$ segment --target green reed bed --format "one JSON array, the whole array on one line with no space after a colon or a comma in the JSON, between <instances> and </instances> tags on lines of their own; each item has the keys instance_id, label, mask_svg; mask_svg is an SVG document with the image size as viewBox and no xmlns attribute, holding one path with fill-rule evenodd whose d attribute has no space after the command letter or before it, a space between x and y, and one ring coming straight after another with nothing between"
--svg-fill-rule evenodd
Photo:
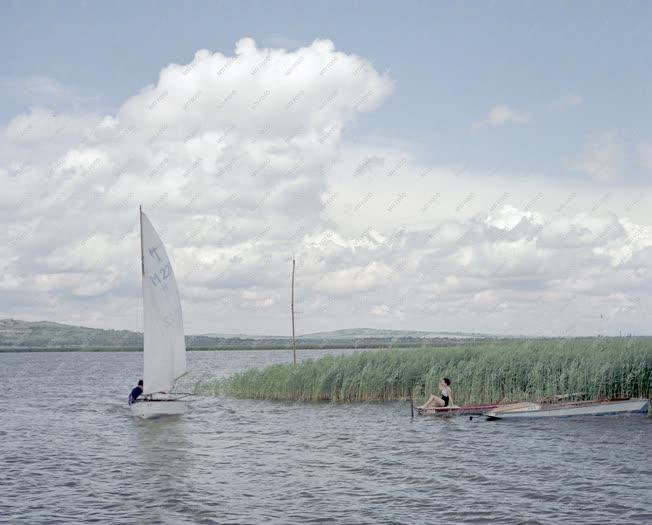
<instances>
[{"instance_id":1,"label":"green reed bed","mask_svg":"<svg viewBox=\"0 0 652 525\"><path fill-rule=\"evenodd\" d=\"M194 388L197 393L223 393L231 396L259 399L317 401L375 401L408 399L413 391L414 400L419 400L436 391L440 377L451 377L455 404L487 403L533 399L559 394L582 393L592 398L611 398L625 396L648 397L652 396L652 338L615 338L590 340L531 340L472 346L422 349L400 349L362 352L347 356L330 356L304 362L296 366L285 364L240 373L220 382L203 382Z\"/></svg>"}]
</instances>

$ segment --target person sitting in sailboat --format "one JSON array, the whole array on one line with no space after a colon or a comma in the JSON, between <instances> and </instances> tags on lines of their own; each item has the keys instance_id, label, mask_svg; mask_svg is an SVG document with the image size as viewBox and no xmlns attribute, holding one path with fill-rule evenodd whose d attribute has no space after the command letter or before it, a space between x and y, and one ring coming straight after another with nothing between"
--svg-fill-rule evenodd
<instances>
[{"instance_id":1,"label":"person sitting in sailboat","mask_svg":"<svg viewBox=\"0 0 652 525\"><path fill-rule=\"evenodd\" d=\"M136 402L143 392L143 381L142 379L138 381L138 385L132 389L129 396L128 403L130 405Z\"/></svg>"},{"instance_id":2,"label":"person sitting in sailboat","mask_svg":"<svg viewBox=\"0 0 652 525\"><path fill-rule=\"evenodd\" d=\"M445 407L452 406L452 391L450 386L451 382L449 378L445 377L440 380L439 386L441 390L441 397L432 394L426 402L418 408L420 409L424 409L436 407Z\"/></svg>"}]
</instances>

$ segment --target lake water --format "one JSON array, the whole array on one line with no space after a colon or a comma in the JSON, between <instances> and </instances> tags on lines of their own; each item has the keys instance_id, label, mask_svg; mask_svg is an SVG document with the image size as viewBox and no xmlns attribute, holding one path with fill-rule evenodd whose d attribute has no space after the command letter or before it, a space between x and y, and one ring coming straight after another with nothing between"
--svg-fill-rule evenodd
<instances>
[{"instance_id":1,"label":"lake water","mask_svg":"<svg viewBox=\"0 0 652 525\"><path fill-rule=\"evenodd\" d=\"M411 418L408 403L339 405L266 402L220 398L197 398L187 416L142 421L131 417L125 399L142 372L142 353L1 353L0 378L3 399L0 415L0 524L140 523L199 524L246 523L428 524L439 523L652 523L652 417L594 418L522 422L487 422L477 418ZM188 352L189 382L205 376L226 376L243 369L292 359L288 352L270 351ZM299 356L317 356L329 351L304 351Z\"/></svg>"}]
</instances>

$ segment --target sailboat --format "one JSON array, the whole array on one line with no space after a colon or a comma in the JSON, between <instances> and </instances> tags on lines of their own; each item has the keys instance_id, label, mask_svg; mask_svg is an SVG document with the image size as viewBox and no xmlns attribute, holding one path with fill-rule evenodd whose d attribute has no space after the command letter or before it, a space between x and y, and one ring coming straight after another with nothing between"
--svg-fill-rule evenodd
<instances>
[{"instance_id":1,"label":"sailboat","mask_svg":"<svg viewBox=\"0 0 652 525\"><path fill-rule=\"evenodd\" d=\"M144 346L143 399L132 404L131 409L132 415L144 418L184 414L187 410L187 403L168 394L172 389L176 380L186 373L186 349L180 300L174 272L164 246L155 229L140 208L141 261L144 319Z\"/></svg>"}]
</instances>

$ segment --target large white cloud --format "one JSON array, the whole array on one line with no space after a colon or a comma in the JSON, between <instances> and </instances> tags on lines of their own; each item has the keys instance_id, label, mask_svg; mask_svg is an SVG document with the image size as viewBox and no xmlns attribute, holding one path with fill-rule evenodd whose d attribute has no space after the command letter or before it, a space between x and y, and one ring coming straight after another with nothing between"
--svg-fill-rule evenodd
<instances>
[{"instance_id":1,"label":"large white cloud","mask_svg":"<svg viewBox=\"0 0 652 525\"><path fill-rule=\"evenodd\" d=\"M6 249L0 268L0 315L114 327L139 328L141 316L137 206L142 203L169 248L180 286L188 331L283 333L287 325L289 272L292 253L298 260L297 288L300 331L363 325L432 329L524 333L580 333L600 330L600 314L606 312L623 330L644 331L645 292L650 290L649 258L652 233L640 188L608 189L542 175L489 174L452 166L423 166L397 143L346 142L344 132L362 112L375 110L392 91L392 81L363 58L339 52L325 39L293 51L258 48L251 39L242 39L231 56L200 50L189 64L165 66L157 82L125 101L114 115L56 114L40 107L18 116L4 128L0 145L0 237ZM527 115L500 110L489 115L491 125L526 121ZM588 150L583 167L593 166Z\"/></svg>"}]
</instances>

